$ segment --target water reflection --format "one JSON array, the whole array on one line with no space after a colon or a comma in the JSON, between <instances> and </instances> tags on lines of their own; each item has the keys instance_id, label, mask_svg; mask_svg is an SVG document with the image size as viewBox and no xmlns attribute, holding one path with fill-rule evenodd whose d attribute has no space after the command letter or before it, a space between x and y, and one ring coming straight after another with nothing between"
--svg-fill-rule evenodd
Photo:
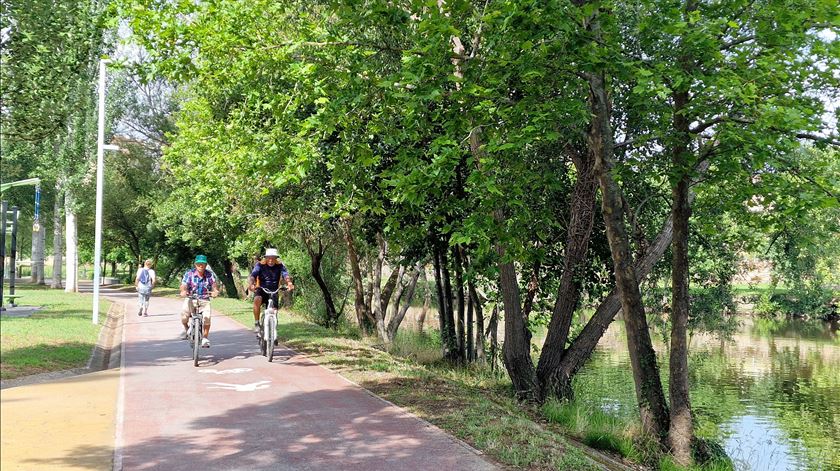
<instances>
[{"instance_id":1,"label":"water reflection","mask_svg":"<svg viewBox=\"0 0 840 471\"><path fill-rule=\"evenodd\" d=\"M698 435L715 439L723 444L739 470L840 470L840 343L836 324L747 320L730 340L722 341L712 336L698 335L691 338L691 389L697 424ZM599 405L619 403L620 407L610 406L617 414L636 414L634 392L622 323L616 321L602 340L595 355L576 379L575 387L579 399ZM663 354L660 359L664 381L667 385L667 357ZM660 342L656 350L665 352L664 344Z\"/></svg>"},{"instance_id":2,"label":"water reflection","mask_svg":"<svg viewBox=\"0 0 840 471\"><path fill-rule=\"evenodd\" d=\"M752 413L753 411L748 409L747 414L736 418L722 427L728 431L724 446L738 469L755 469L778 470L796 469L801 466L791 458L799 454L789 444L783 432L775 426L772 420L768 420Z\"/></svg>"}]
</instances>

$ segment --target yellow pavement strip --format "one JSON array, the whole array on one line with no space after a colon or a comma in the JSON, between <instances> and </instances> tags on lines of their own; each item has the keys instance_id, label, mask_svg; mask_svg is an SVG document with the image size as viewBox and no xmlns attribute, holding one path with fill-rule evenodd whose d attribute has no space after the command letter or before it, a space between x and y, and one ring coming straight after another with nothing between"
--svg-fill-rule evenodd
<instances>
[{"instance_id":1,"label":"yellow pavement strip","mask_svg":"<svg viewBox=\"0 0 840 471\"><path fill-rule=\"evenodd\" d=\"M65 470L111 470L114 450L116 408L120 369L111 369L46 383L5 389L0 392L0 470L58 469Z\"/></svg>"}]
</instances>

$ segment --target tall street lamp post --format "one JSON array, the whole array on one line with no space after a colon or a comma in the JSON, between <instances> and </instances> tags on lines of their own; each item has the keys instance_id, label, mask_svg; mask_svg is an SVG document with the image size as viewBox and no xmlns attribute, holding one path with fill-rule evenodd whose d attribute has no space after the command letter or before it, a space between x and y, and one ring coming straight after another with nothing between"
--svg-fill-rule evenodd
<instances>
[{"instance_id":1,"label":"tall street lamp post","mask_svg":"<svg viewBox=\"0 0 840 471\"><path fill-rule=\"evenodd\" d=\"M95 236L94 261L93 301L92 324L98 324L99 312L99 297L101 278L101 242L103 204L104 150L119 150L118 146L104 144L105 119L106 65L112 61L108 59L100 59L99 68L98 134L96 188Z\"/></svg>"}]
</instances>

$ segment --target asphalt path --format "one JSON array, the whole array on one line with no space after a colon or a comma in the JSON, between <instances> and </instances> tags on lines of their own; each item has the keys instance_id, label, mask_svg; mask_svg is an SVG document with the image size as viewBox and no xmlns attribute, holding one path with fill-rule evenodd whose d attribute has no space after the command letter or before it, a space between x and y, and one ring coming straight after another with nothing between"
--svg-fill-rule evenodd
<instances>
[{"instance_id":1,"label":"asphalt path","mask_svg":"<svg viewBox=\"0 0 840 471\"><path fill-rule=\"evenodd\" d=\"M110 299L127 303L118 407L114 469L139 470L462 470L466 471L498 469L471 448L438 429L283 346L276 347L274 362L270 363L260 353L254 334L236 321L214 312L210 337L211 348L203 350L199 367L194 367L189 343L179 339L181 299L152 297L148 317L137 317L136 295L108 293Z\"/></svg>"}]
</instances>

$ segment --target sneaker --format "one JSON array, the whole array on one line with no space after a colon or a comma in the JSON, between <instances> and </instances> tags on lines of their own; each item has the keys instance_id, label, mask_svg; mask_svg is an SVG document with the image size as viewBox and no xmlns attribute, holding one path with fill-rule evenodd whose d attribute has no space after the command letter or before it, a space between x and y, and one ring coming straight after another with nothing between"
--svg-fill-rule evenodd
<instances>
[{"instance_id":1,"label":"sneaker","mask_svg":"<svg viewBox=\"0 0 840 471\"><path fill-rule=\"evenodd\" d=\"M147 312L144 312L143 315L143 317L147 317L149 316Z\"/></svg>"},{"instance_id":2,"label":"sneaker","mask_svg":"<svg viewBox=\"0 0 840 471\"><path fill-rule=\"evenodd\" d=\"M204 348L208 348L210 347L210 343L208 338L203 338L201 342L201 347Z\"/></svg>"},{"instance_id":3,"label":"sneaker","mask_svg":"<svg viewBox=\"0 0 840 471\"><path fill-rule=\"evenodd\" d=\"M257 322L255 322L254 327L254 331L255 335L260 336L261 332L260 324Z\"/></svg>"},{"instance_id":4,"label":"sneaker","mask_svg":"<svg viewBox=\"0 0 840 471\"><path fill-rule=\"evenodd\" d=\"M187 340L188 338L188 331L186 330L184 330L179 337L182 340Z\"/></svg>"},{"instance_id":5,"label":"sneaker","mask_svg":"<svg viewBox=\"0 0 840 471\"><path fill-rule=\"evenodd\" d=\"M138 316L142 316L143 314L143 310L141 307L140 310L138 312Z\"/></svg>"}]
</instances>

